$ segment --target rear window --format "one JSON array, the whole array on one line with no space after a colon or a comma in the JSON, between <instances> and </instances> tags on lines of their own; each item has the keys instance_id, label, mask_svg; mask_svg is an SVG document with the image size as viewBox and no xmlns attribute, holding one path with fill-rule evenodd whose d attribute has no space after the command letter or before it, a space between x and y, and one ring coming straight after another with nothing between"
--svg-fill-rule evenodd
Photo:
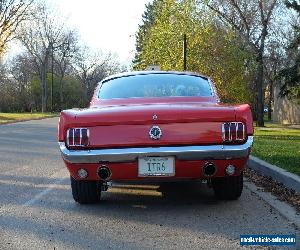
<instances>
[{"instance_id":1,"label":"rear window","mask_svg":"<svg viewBox=\"0 0 300 250\"><path fill-rule=\"evenodd\" d=\"M103 99L128 98L141 98L164 97L188 96L193 97L197 96L202 97L207 97L212 96L212 90L209 82L205 77L181 74L169 74L164 73L160 74L154 74L136 75L120 77L103 82L98 94L98 98Z\"/></svg>"}]
</instances>

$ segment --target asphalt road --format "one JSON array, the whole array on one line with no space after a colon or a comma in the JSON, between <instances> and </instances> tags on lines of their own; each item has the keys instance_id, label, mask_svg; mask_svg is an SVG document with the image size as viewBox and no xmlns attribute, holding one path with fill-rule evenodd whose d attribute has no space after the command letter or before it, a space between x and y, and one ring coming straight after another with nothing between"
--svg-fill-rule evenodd
<instances>
[{"instance_id":1,"label":"asphalt road","mask_svg":"<svg viewBox=\"0 0 300 250\"><path fill-rule=\"evenodd\" d=\"M74 202L71 195L69 176L62 162L56 140L57 117L38 121L31 121L0 126L0 249L239 249L239 234L297 234L299 239L299 232L295 226L248 189L244 189L242 196L238 201L219 201L215 199L211 190L197 183L187 184L159 185L116 185L103 195L103 200L101 204L93 205L80 205Z\"/></svg>"}]
</instances>

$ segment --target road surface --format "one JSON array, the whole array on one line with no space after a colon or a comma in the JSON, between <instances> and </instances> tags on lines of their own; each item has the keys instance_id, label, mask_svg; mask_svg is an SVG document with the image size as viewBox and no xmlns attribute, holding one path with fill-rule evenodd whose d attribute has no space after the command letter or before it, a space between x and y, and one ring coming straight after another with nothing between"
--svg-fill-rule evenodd
<instances>
[{"instance_id":1,"label":"road surface","mask_svg":"<svg viewBox=\"0 0 300 250\"><path fill-rule=\"evenodd\" d=\"M299 232L293 223L287 220L252 192L245 188L241 198L237 201L219 201L214 198L212 190L198 183L187 183L167 185L126 185L117 184L103 194L103 201L96 205L80 205L74 202L71 194L69 176L60 157L56 136L57 118L53 118L37 121L31 121L0 126L0 249L240 249L239 238L240 234L295 234L299 236Z\"/></svg>"}]
</instances>

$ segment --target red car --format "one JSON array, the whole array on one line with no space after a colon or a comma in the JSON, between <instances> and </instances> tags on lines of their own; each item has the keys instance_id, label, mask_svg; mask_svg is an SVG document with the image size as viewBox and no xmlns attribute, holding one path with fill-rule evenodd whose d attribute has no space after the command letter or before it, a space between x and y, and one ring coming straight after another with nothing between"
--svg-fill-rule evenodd
<instances>
[{"instance_id":1,"label":"red car","mask_svg":"<svg viewBox=\"0 0 300 250\"><path fill-rule=\"evenodd\" d=\"M199 74L183 72L143 71L139 72L130 72L111 76L101 81L96 89L89 108L80 110L76 109L66 110L61 112L58 130L58 138L63 160L71 175L71 183L73 198L80 203L92 203L100 201L101 191L107 190L107 181L142 181L146 180L165 181L198 180L207 180L212 186L217 197L221 199L236 199L241 195L243 187L243 170L247 162L253 141L253 124L251 111L249 105L229 105L220 103L213 82L208 78Z\"/></svg>"}]
</instances>

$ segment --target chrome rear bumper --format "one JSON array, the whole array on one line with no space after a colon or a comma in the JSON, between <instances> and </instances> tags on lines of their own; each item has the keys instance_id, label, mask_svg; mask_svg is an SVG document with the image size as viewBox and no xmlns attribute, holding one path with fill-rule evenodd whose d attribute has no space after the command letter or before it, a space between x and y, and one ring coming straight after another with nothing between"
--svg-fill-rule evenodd
<instances>
[{"instance_id":1,"label":"chrome rear bumper","mask_svg":"<svg viewBox=\"0 0 300 250\"><path fill-rule=\"evenodd\" d=\"M198 146L183 146L172 147L167 146L163 147L129 148L113 149L105 149L83 150L71 150L67 149L64 142L59 142L61 153L64 160L71 163L88 163L111 162L130 162L135 160L139 157L158 156L176 156L177 159L184 160L225 159L229 159L242 158L248 156L250 152L250 149L253 143L253 136L248 136L248 140L242 145L220 145Z\"/></svg>"}]
</instances>

